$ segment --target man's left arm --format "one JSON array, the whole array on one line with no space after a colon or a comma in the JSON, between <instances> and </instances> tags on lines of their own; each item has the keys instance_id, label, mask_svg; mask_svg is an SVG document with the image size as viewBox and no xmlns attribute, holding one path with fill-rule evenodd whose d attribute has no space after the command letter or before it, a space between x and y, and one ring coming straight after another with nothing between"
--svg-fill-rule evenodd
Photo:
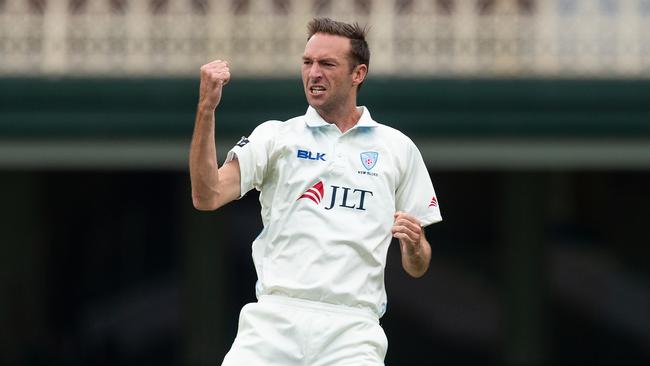
<instances>
[{"instance_id":1,"label":"man's left arm","mask_svg":"<svg viewBox=\"0 0 650 366\"><path fill-rule=\"evenodd\" d=\"M405 271L414 278L420 277L425 274L429 267L431 256L431 248L425 236L424 231L420 224L420 221L412 215L399 211L394 214L395 221L392 230L392 235L399 240L402 259L402 265Z\"/></svg>"}]
</instances>

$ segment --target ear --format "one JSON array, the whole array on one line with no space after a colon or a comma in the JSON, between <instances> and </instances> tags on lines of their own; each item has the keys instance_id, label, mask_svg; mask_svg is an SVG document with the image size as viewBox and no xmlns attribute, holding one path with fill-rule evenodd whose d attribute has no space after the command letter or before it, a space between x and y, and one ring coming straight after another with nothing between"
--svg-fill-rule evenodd
<instances>
[{"instance_id":1,"label":"ear","mask_svg":"<svg viewBox=\"0 0 650 366\"><path fill-rule=\"evenodd\" d=\"M352 77L353 85L356 86L360 84L364 81L368 71L368 66L364 64L360 64L356 66L355 67L352 72Z\"/></svg>"}]
</instances>

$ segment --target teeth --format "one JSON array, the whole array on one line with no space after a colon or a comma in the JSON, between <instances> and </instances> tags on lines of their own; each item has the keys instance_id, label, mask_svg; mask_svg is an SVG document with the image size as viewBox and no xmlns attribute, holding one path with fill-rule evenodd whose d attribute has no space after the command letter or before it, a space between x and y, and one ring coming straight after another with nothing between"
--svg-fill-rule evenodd
<instances>
[{"instance_id":1,"label":"teeth","mask_svg":"<svg viewBox=\"0 0 650 366\"><path fill-rule=\"evenodd\" d=\"M312 93L317 94L319 94L325 91L326 90L322 87L312 87L311 89Z\"/></svg>"}]
</instances>

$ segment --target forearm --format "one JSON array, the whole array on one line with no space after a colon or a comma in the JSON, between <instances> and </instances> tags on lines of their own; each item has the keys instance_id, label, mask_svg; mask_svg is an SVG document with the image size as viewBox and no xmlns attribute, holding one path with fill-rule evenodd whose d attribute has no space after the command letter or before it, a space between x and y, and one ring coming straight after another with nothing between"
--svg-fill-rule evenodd
<instances>
[{"instance_id":1,"label":"forearm","mask_svg":"<svg viewBox=\"0 0 650 366\"><path fill-rule=\"evenodd\" d=\"M405 271L413 277L420 277L425 274L429 266L431 258L431 247L423 233L420 237L419 245L409 245L401 241L400 242L400 246L402 257L402 264Z\"/></svg>"},{"instance_id":2,"label":"forearm","mask_svg":"<svg viewBox=\"0 0 650 366\"><path fill-rule=\"evenodd\" d=\"M197 110L194 131L190 151L190 156L189 163L193 203L196 208L202 210L208 210L215 209L219 192L219 175L215 139L215 122L214 109L199 102Z\"/></svg>"}]
</instances>

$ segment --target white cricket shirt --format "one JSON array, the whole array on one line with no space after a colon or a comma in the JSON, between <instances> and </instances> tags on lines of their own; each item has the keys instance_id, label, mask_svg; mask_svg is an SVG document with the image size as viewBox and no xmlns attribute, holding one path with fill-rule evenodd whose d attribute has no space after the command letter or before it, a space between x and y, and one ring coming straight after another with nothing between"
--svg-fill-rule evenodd
<instances>
[{"instance_id":1,"label":"white cricket shirt","mask_svg":"<svg viewBox=\"0 0 650 366\"><path fill-rule=\"evenodd\" d=\"M425 226L442 220L435 192L421 155L412 141L399 131L374 121L366 107L359 107L362 114L357 124L345 133L322 119L315 109L309 107L306 114L284 122L268 121L258 126L248 138L243 138L228 154L226 161L237 158L240 166L242 195L254 188L260 191L261 213L264 229L252 244L252 254L258 278L256 289L257 295L280 295L369 309L381 317L385 312L387 300L384 282L384 272L395 211L402 211L412 214Z\"/></svg>"}]
</instances>

